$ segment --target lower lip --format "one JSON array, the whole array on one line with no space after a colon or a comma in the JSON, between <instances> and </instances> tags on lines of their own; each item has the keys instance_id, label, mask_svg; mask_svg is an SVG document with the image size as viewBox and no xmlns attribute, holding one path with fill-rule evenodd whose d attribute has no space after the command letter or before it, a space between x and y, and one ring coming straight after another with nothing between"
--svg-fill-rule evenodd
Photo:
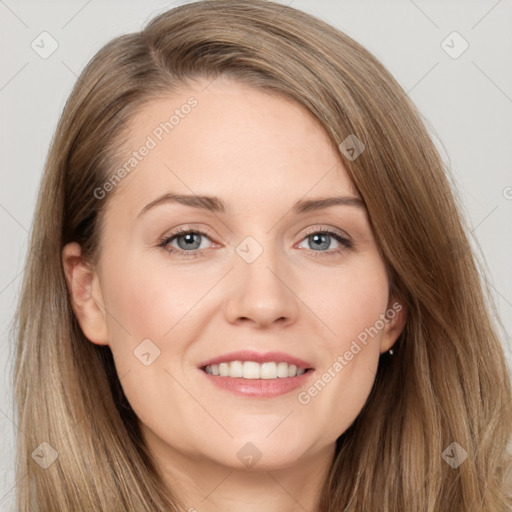
<instances>
[{"instance_id":1,"label":"lower lip","mask_svg":"<svg viewBox=\"0 0 512 512\"><path fill-rule=\"evenodd\" d=\"M239 396L263 398L270 398L286 394L304 385L313 373L313 370L309 370L299 376L271 379L250 379L214 376L202 370L200 370L209 381L218 387L231 392Z\"/></svg>"}]
</instances>

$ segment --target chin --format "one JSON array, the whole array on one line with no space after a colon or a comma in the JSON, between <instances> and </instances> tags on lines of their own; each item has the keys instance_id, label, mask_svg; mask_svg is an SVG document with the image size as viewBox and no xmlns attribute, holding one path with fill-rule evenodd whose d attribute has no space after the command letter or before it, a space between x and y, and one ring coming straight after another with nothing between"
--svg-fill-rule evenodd
<instances>
[{"instance_id":1,"label":"chin","mask_svg":"<svg viewBox=\"0 0 512 512\"><path fill-rule=\"evenodd\" d=\"M236 470L245 469L249 471L272 471L286 469L295 466L303 457L307 457L308 449L303 443L277 436L271 440L272 434L267 438L261 436L256 438L246 436L231 441L222 454L218 453L212 458L221 464Z\"/></svg>"}]
</instances>

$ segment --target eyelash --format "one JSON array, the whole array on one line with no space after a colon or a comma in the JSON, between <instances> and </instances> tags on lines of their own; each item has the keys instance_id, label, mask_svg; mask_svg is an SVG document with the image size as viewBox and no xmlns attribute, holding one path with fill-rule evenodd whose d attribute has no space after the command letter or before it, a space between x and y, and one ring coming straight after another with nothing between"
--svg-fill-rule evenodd
<instances>
[{"instance_id":1,"label":"eyelash","mask_svg":"<svg viewBox=\"0 0 512 512\"><path fill-rule=\"evenodd\" d=\"M172 247L168 247L168 244L176 238L185 234L194 234L203 235L210 239L208 231L195 230L184 228L178 228L176 231L160 239L158 246L161 247L170 254L174 254L179 257L186 258L194 258L202 256L205 250L206 249L196 249L192 251L185 251ZM302 240L314 234L326 234L331 236L342 245L340 248L334 250L324 251L311 251L315 257L333 257L338 255L348 249L354 248L352 242L347 238L335 231L316 229L313 228L306 233Z\"/></svg>"}]
</instances>

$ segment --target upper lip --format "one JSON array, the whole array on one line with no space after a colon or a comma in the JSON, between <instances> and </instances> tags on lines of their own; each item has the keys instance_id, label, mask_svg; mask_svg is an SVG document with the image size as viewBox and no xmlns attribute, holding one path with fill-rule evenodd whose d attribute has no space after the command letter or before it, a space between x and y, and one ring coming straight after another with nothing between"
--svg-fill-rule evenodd
<instances>
[{"instance_id":1,"label":"upper lip","mask_svg":"<svg viewBox=\"0 0 512 512\"><path fill-rule=\"evenodd\" d=\"M204 361L199 364L199 368L203 368L210 365L239 360L240 361L251 361L259 363L272 362L285 362L289 364L293 364L299 368L307 369L312 367L311 363L299 358L286 353L277 351L265 352L263 353L250 350L244 350L227 353Z\"/></svg>"}]
</instances>

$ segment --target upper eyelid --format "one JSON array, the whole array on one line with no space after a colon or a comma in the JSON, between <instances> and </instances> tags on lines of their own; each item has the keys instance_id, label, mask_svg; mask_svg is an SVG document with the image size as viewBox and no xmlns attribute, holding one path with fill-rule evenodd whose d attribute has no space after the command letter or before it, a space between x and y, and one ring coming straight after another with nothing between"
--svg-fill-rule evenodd
<instances>
[{"instance_id":1,"label":"upper eyelid","mask_svg":"<svg viewBox=\"0 0 512 512\"><path fill-rule=\"evenodd\" d=\"M339 228L333 227L334 226L320 227L319 225L315 225L310 227L306 228L305 236L307 236L314 233L321 232L332 232L341 236L345 238L351 239L352 238L346 231Z\"/></svg>"},{"instance_id":2,"label":"upper eyelid","mask_svg":"<svg viewBox=\"0 0 512 512\"><path fill-rule=\"evenodd\" d=\"M210 228L204 227L194 227L193 225L187 226L183 227L179 227L171 231L168 235L164 235L163 237L167 236L170 237L178 235L183 233L196 232L201 234L205 234L215 236L213 232ZM331 230L335 232L338 231L342 233L348 237L350 236L345 230L333 226L329 226L320 224L316 224L305 228L308 235L312 232L323 231L327 231Z\"/></svg>"}]
</instances>

